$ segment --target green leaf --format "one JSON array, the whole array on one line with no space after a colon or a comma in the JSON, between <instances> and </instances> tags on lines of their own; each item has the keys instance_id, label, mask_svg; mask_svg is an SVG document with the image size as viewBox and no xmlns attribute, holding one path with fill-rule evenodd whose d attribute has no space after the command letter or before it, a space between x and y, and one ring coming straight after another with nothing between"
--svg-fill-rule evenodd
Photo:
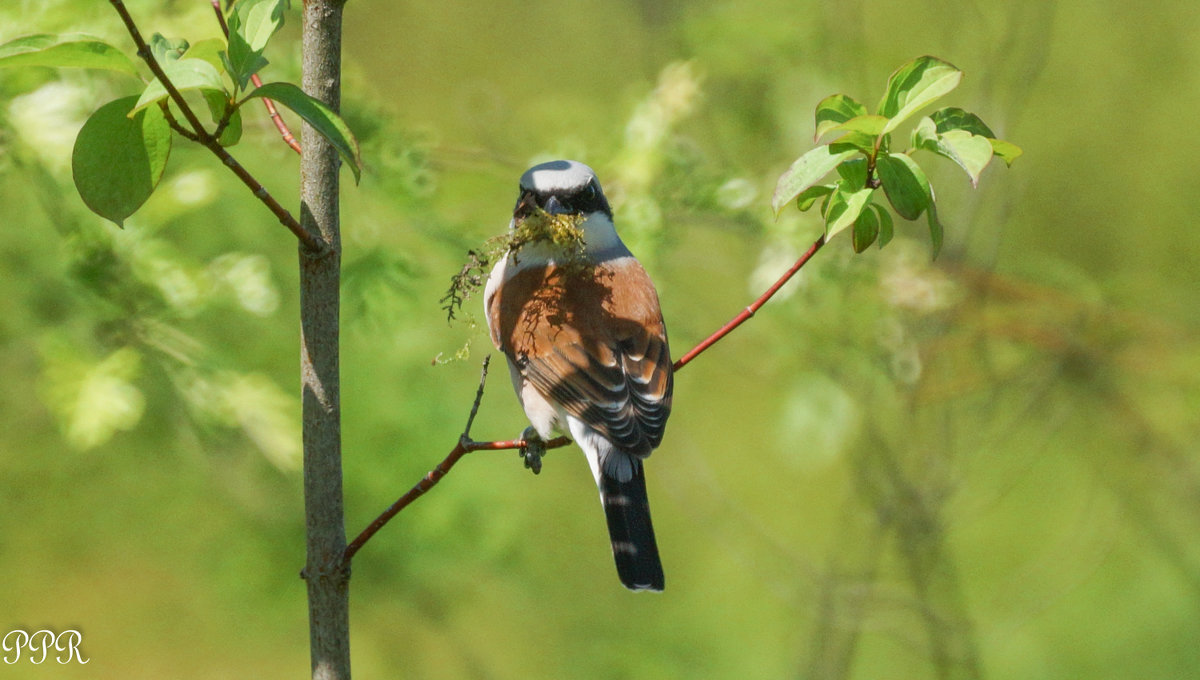
<instances>
[{"instance_id":1,"label":"green leaf","mask_svg":"<svg viewBox=\"0 0 1200 680\"><path fill-rule=\"evenodd\" d=\"M927 220L930 231L932 254L932 258L936 259L939 254L942 247L944 235L944 229L937 215L936 205L931 203L927 212Z\"/></svg>"},{"instance_id":2,"label":"green leaf","mask_svg":"<svg viewBox=\"0 0 1200 680\"><path fill-rule=\"evenodd\" d=\"M831 184L825 185L815 185L808 188L801 192L796 198L798 209L803 212L809 210L818 198L825 197L831 194L835 187Z\"/></svg>"},{"instance_id":3,"label":"green leaf","mask_svg":"<svg viewBox=\"0 0 1200 680\"><path fill-rule=\"evenodd\" d=\"M829 128L827 132L857 132L873 138L877 137L882 134L888 123L888 119L882 116L874 115L863 115L855 117Z\"/></svg>"},{"instance_id":4,"label":"green leaf","mask_svg":"<svg viewBox=\"0 0 1200 680\"><path fill-rule=\"evenodd\" d=\"M1015 144L997 139L989 139L994 155L1004 161L1006 165L1010 167L1017 157L1023 154L1023 150Z\"/></svg>"},{"instance_id":5,"label":"green leaf","mask_svg":"<svg viewBox=\"0 0 1200 680\"><path fill-rule=\"evenodd\" d=\"M844 162L837 166L837 171L839 175L846 183L847 187L855 190L864 188L866 183L867 173L867 160L864 158L855 158Z\"/></svg>"},{"instance_id":6,"label":"green leaf","mask_svg":"<svg viewBox=\"0 0 1200 680\"><path fill-rule=\"evenodd\" d=\"M886 136L880 141L876 135L870 135L859 132L848 132L829 144L837 152L851 149L855 149L868 156L876 152L877 143L880 149L886 148L890 136Z\"/></svg>"},{"instance_id":7,"label":"green leaf","mask_svg":"<svg viewBox=\"0 0 1200 680\"><path fill-rule=\"evenodd\" d=\"M854 223L862 213L864 209L870 201L874 189L868 188L852 189L845 180L840 180L837 184L837 188L830 197L826 214L826 241L830 240L839 232Z\"/></svg>"},{"instance_id":8,"label":"green leaf","mask_svg":"<svg viewBox=\"0 0 1200 680\"><path fill-rule=\"evenodd\" d=\"M52 35L48 34L38 34L18 38L0 46L0 67L33 66L60 68L79 68L113 70L139 77L136 64L117 48L97 38L79 34Z\"/></svg>"},{"instance_id":9,"label":"green leaf","mask_svg":"<svg viewBox=\"0 0 1200 680\"><path fill-rule=\"evenodd\" d=\"M871 209L864 209L855 221L852 233L852 246L856 253L860 253L866 250L871 244L875 242L880 232L880 224L876 211Z\"/></svg>"},{"instance_id":10,"label":"green leaf","mask_svg":"<svg viewBox=\"0 0 1200 680\"><path fill-rule=\"evenodd\" d=\"M237 144L242 134L242 120L239 109L233 107L225 93L205 90L203 94L213 119L214 123L218 123L232 107L232 111L228 113L229 117L229 122L217 140L220 145L227 147Z\"/></svg>"},{"instance_id":11,"label":"green leaf","mask_svg":"<svg viewBox=\"0 0 1200 680\"><path fill-rule=\"evenodd\" d=\"M932 192L926 175L908 155L892 153L878 157L876 169L888 199L897 213L906 219L913 220L932 205Z\"/></svg>"},{"instance_id":12,"label":"green leaf","mask_svg":"<svg viewBox=\"0 0 1200 680\"><path fill-rule=\"evenodd\" d=\"M224 93L225 89L217 69L202 59L183 58L174 61L160 62L165 74L175 88L181 92L192 90L204 90ZM156 79L146 87L133 110L136 112L167 97L168 93L162 83Z\"/></svg>"},{"instance_id":13,"label":"green leaf","mask_svg":"<svg viewBox=\"0 0 1200 680\"><path fill-rule=\"evenodd\" d=\"M170 151L171 132L161 110L155 106L130 115L138 97L130 96L108 103L92 114L79 132L72 155L72 169L74 181L81 197L89 209L119 226L146 201L162 177Z\"/></svg>"},{"instance_id":14,"label":"green leaf","mask_svg":"<svg viewBox=\"0 0 1200 680\"><path fill-rule=\"evenodd\" d=\"M821 145L807 152L797 159L779 178L772 200L773 210L777 216L783 206L795 199L805 190L814 185L843 161L858 153L859 149L842 147L836 151L831 145Z\"/></svg>"},{"instance_id":15,"label":"green leaf","mask_svg":"<svg viewBox=\"0 0 1200 680\"><path fill-rule=\"evenodd\" d=\"M935 125L938 132L944 132L955 129L965 130L974 134L988 138L994 138L995 134L991 130L979 117L958 107L947 107L930 113L930 118Z\"/></svg>"},{"instance_id":16,"label":"green leaf","mask_svg":"<svg viewBox=\"0 0 1200 680\"><path fill-rule=\"evenodd\" d=\"M217 38L210 38L198 41L192 44L183 55L184 58L195 59L199 59L209 63L219 70L225 67L220 55L225 50L226 45L224 40Z\"/></svg>"},{"instance_id":17,"label":"green leaf","mask_svg":"<svg viewBox=\"0 0 1200 680\"><path fill-rule=\"evenodd\" d=\"M892 240L894 233L894 228L893 221L889 212L882 206L874 202L869 206L877 214L879 225L879 229L878 242L881 249Z\"/></svg>"},{"instance_id":18,"label":"green leaf","mask_svg":"<svg viewBox=\"0 0 1200 680\"><path fill-rule=\"evenodd\" d=\"M992 158L993 150L989 139L961 129L949 129L944 132L938 132L931 118L925 116L914 129L912 144L914 148L928 150L951 160L960 166L967 174L973 187L977 185L980 174Z\"/></svg>"},{"instance_id":19,"label":"green leaf","mask_svg":"<svg viewBox=\"0 0 1200 680\"><path fill-rule=\"evenodd\" d=\"M970 179L972 186L977 186L980 174L990 161L993 154L992 145L987 138L973 134L965 130L947 130L939 135L939 148L938 153L952 160L964 170Z\"/></svg>"},{"instance_id":20,"label":"green leaf","mask_svg":"<svg viewBox=\"0 0 1200 680\"><path fill-rule=\"evenodd\" d=\"M962 77L962 72L953 65L932 56L922 56L899 68L889 78L886 92L876 112L890 119L882 131L886 133L892 131L918 110L957 87Z\"/></svg>"},{"instance_id":21,"label":"green leaf","mask_svg":"<svg viewBox=\"0 0 1200 680\"><path fill-rule=\"evenodd\" d=\"M155 59L161 66L165 66L166 62L178 61L189 48L189 42L185 39L168 39L159 33L155 33L152 37L149 44L151 52Z\"/></svg>"},{"instance_id":22,"label":"green leaf","mask_svg":"<svg viewBox=\"0 0 1200 680\"><path fill-rule=\"evenodd\" d=\"M323 103L309 96L294 84L283 82L266 83L248 94L238 106L252 98L266 98L281 104L295 112L328 141L338 152L345 162L349 164L357 183L361 175L362 165L359 145L351 130L342 118Z\"/></svg>"},{"instance_id":23,"label":"green leaf","mask_svg":"<svg viewBox=\"0 0 1200 680\"><path fill-rule=\"evenodd\" d=\"M251 77L269 63L262 55L270 39L284 23L284 11L288 5L287 0L242 0L236 4L228 22L230 31L228 50L225 54L224 61L238 91L245 89Z\"/></svg>"},{"instance_id":24,"label":"green leaf","mask_svg":"<svg viewBox=\"0 0 1200 680\"><path fill-rule=\"evenodd\" d=\"M827 97L818 103L815 114L816 130L814 137L814 142L818 140L827 132L836 126L855 117L867 114L866 108L855 100L846 95L836 94Z\"/></svg>"}]
</instances>

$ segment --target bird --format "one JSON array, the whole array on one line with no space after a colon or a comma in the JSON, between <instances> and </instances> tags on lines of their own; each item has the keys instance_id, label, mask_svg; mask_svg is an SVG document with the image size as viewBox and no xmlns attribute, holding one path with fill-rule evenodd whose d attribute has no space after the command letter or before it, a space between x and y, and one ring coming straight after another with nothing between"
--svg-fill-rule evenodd
<instances>
[{"instance_id":1,"label":"bird","mask_svg":"<svg viewBox=\"0 0 1200 680\"><path fill-rule=\"evenodd\" d=\"M547 241L528 242L496 263L485 286L484 307L492 343L506 356L514 389L531 426L521 436L533 447L560 433L570 436L584 452L595 479L605 515L618 575L625 588L637 591L663 591L664 575L651 520L643 461L660 445L673 402L673 366L658 295L649 275L616 233L611 207L592 168L578 161L560 160L534 165L521 176L510 231L538 212L575 218L584 238L581 254Z\"/></svg>"}]
</instances>

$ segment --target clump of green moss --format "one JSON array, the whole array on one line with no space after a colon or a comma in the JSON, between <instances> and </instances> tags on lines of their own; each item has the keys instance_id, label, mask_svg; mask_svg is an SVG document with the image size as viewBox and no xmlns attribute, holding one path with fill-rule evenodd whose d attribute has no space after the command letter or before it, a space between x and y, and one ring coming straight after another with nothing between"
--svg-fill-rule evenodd
<instances>
[{"instance_id":1,"label":"clump of green moss","mask_svg":"<svg viewBox=\"0 0 1200 680\"><path fill-rule=\"evenodd\" d=\"M588 266L584 258L586 246L582 224L584 216L576 214L551 214L537 207L534 212L522 219L507 233L490 238L481 249L468 251L468 259L459 272L452 276L450 289L441 300L449 321L453 320L465 301L476 291L485 284L493 263L504 257L512 256L517 259L522 248L533 243L550 243L562 250L562 260L559 264L571 272L582 271Z\"/></svg>"}]
</instances>

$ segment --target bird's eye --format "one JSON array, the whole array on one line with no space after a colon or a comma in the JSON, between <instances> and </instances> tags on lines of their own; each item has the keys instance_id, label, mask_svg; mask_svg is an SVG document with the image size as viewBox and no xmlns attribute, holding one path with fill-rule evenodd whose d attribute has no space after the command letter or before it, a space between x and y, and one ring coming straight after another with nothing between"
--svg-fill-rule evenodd
<instances>
[{"instance_id":1,"label":"bird's eye","mask_svg":"<svg viewBox=\"0 0 1200 680\"><path fill-rule=\"evenodd\" d=\"M597 198L597 189L593 183L588 183L581 192L581 197L584 202L591 203Z\"/></svg>"}]
</instances>

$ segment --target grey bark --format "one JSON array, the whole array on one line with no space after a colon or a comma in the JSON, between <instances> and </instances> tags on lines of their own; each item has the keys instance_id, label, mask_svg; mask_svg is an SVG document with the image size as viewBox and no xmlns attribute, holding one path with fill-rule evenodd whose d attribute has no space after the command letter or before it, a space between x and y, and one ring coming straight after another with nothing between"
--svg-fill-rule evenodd
<instances>
[{"instance_id":1,"label":"grey bark","mask_svg":"<svg viewBox=\"0 0 1200 680\"><path fill-rule=\"evenodd\" d=\"M301 312L301 357L305 504L307 547L305 574L308 593L312 674L314 680L350 680L349 630L349 570L341 561L346 542L343 511L340 420L339 355L339 289L341 252L339 226L339 157L318 133L306 124L302 129L301 187L301 225L311 233L318 234L329 248L319 255L301 246L300 260ZM340 99L342 0L305 0L303 15L303 90L338 111Z\"/></svg>"}]
</instances>

